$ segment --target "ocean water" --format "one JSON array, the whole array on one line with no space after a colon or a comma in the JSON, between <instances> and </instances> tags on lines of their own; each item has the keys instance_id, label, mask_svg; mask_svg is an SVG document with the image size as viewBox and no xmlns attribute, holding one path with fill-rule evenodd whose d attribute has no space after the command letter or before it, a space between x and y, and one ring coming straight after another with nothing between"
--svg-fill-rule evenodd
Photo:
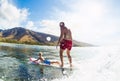
<instances>
[{"instance_id":1,"label":"ocean water","mask_svg":"<svg viewBox=\"0 0 120 81\"><path fill-rule=\"evenodd\" d=\"M120 58L120 46L93 47L73 47L71 51L71 54L73 62L73 68L72 70L68 68L64 70L65 74L63 74L63 72L60 68L50 67L39 65L30 64L29 62L29 58L32 57L37 58L38 54L40 51L43 52L43 56L47 59L54 60L60 60L59 55L59 49L55 49L57 48L54 46L44 46L32 45L16 44L4 43L0 43L0 81L120 81ZM68 59L64 51L64 64L67 65L69 64Z\"/></svg>"}]
</instances>

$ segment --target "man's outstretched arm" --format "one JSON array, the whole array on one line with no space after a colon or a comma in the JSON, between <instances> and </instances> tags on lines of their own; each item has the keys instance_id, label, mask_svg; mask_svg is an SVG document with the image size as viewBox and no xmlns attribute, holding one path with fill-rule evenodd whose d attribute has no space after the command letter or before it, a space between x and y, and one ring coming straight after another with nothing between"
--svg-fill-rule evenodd
<instances>
[{"instance_id":1,"label":"man's outstretched arm","mask_svg":"<svg viewBox=\"0 0 120 81\"><path fill-rule=\"evenodd\" d=\"M63 28L61 28L61 33L58 41L56 47L57 49L57 47L60 43L62 40L64 33Z\"/></svg>"}]
</instances>

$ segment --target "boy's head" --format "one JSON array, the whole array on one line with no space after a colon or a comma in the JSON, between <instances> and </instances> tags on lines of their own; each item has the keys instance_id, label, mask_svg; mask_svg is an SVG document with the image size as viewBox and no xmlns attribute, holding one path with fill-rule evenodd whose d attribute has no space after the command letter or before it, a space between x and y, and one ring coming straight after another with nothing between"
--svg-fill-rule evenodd
<instances>
[{"instance_id":1,"label":"boy's head","mask_svg":"<svg viewBox=\"0 0 120 81\"><path fill-rule=\"evenodd\" d=\"M42 52L39 52L39 56L42 56Z\"/></svg>"}]
</instances>

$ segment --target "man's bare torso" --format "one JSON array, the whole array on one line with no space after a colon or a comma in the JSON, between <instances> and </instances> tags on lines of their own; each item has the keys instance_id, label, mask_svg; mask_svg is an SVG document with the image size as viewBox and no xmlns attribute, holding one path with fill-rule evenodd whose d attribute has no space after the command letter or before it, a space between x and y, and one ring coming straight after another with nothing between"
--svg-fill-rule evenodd
<instances>
[{"instance_id":1,"label":"man's bare torso","mask_svg":"<svg viewBox=\"0 0 120 81\"><path fill-rule=\"evenodd\" d=\"M71 30L65 27L63 27L63 33L62 31L63 35L63 39L70 40L72 40L72 37Z\"/></svg>"}]
</instances>

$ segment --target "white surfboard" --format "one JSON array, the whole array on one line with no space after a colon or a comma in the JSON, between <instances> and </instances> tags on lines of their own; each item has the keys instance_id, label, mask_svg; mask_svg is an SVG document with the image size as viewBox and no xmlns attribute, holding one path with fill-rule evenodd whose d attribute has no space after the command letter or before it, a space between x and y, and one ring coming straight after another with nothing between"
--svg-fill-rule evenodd
<instances>
[{"instance_id":1,"label":"white surfboard","mask_svg":"<svg viewBox=\"0 0 120 81\"><path fill-rule=\"evenodd\" d=\"M37 66L37 64L43 66L52 68L59 69L61 70L63 75L68 76L70 70L71 72L72 70L67 63L67 65L66 65L62 68L58 65L54 64L50 65L43 63L42 63L39 61L34 61L38 59L30 57L29 60L30 62L28 63L32 64L36 64Z\"/></svg>"}]
</instances>

